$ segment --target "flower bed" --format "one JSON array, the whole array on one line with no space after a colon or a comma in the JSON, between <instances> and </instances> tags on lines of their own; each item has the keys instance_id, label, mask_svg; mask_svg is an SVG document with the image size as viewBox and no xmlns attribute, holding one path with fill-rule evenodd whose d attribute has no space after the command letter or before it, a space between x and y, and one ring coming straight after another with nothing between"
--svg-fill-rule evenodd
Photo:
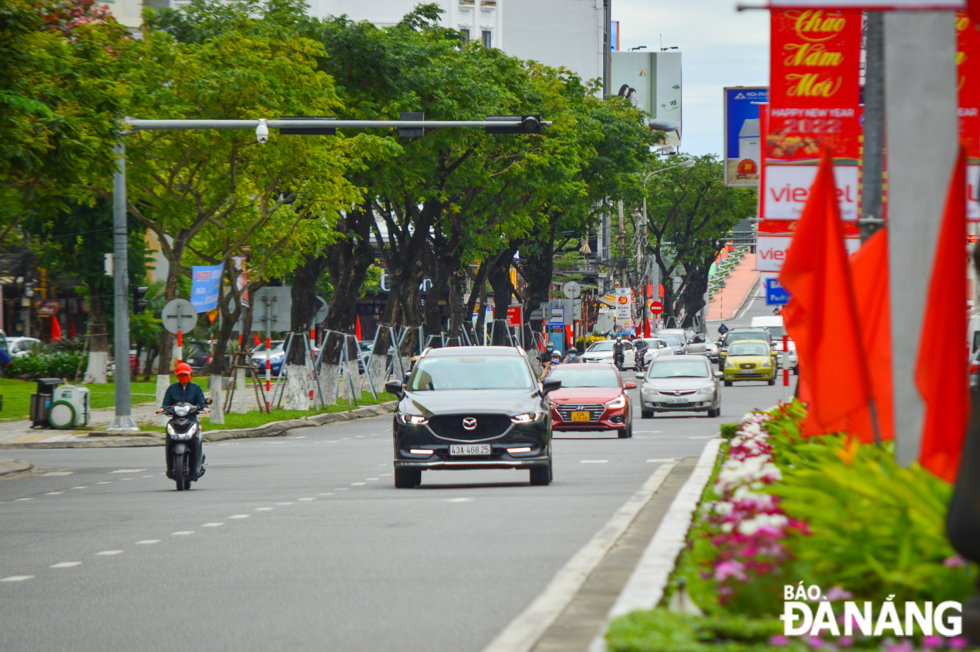
<instances>
[{"instance_id":1,"label":"flower bed","mask_svg":"<svg viewBox=\"0 0 980 652\"><path fill-rule=\"evenodd\" d=\"M706 490L661 607L653 611L634 613L611 623L607 637L608 649L617 651L692 650L833 649L857 647L904 652L920 649L964 649L963 637L942 635L947 627L924 628L913 618L911 627L882 630L879 636L844 635L846 601L861 605L870 603L876 622L893 609L904 623L904 605L966 601L972 594L976 571L955 554L945 536L944 521L951 488L916 465L907 469L896 464L892 446L862 446L843 435L806 439L799 435L805 409L798 401L767 412L749 413L735 429L723 426L723 435L732 438ZM823 609L834 615L815 636L785 636L786 624L779 619L802 587L812 593L798 602L813 613ZM668 612L663 605L682 587L706 614L705 618Z\"/></svg>"}]
</instances>

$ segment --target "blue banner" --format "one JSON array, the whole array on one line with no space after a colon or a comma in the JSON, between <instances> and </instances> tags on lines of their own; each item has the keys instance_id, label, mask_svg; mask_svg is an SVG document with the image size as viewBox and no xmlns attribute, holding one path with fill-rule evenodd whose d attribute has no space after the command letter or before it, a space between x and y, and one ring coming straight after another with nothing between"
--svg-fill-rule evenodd
<instances>
[{"instance_id":1,"label":"blue banner","mask_svg":"<svg viewBox=\"0 0 980 652\"><path fill-rule=\"evenodd\" d=\"M217 308L223 265L213 266L193 266L192 273L191 302L199 314Z\"/></svg>"}]
</instances>

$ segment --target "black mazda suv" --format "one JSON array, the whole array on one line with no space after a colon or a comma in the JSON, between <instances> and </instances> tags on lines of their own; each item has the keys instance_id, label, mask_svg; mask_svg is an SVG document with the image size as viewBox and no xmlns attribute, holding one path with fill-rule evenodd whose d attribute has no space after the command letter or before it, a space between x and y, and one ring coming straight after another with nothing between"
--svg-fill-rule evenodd
<instances>
[{"instance_id":1,"label":"black mazda suv","mask_svg":"<svg viewBox=\"0 0 980 652\"><path fill-rule=\"evenodd\" d=\"M507 347L450 347L423 351L405 385L400 382L388 382L386 390L401 397L393 423L395 488L410 488L420 485L422 470L511 469L529 469L531 485L547 485L552 481L551 414L547 393L560 387L560 380L536 381L524 350Z\"/></svg>"}]
</instances>

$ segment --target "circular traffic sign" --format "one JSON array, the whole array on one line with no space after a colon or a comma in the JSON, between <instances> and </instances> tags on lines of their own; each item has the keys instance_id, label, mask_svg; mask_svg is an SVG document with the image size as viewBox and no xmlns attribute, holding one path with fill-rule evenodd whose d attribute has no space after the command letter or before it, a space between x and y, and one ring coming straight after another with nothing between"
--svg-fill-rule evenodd
<instances>
[{"instance_id":1,"label":"circular traffic sign","mask_svg":"<svg viewBox=\"0 0 980 652\"><path fill-rule=\"evenodd\" d=\"M161 313L161 320L165 329L172 333L176 334L179 332L187 333L194 329L197 323L198 314L195 308L191 302L185 299L174 299L166 304Z\"/></svg>"},{"instance_id":2,"label":"circular traffic sign","mask_svg":"<svg viewBox=\"0 0 980 652\"><path fill-rule=\"evenodd\" d=\"M569 281L564 284L562 289L564 294L567 298L572 299L578 298L581 294L581 285L575 281Z\"/></svg>"},{"instance_id":3,"label":"circular traffic sign","mask_svg":"<svg viewBox=\"0 0 980 652\"><path fill-rule=\"evenodd\" d=\"M660 315L663 311L663 306L661 302L657 301L650 302L650 308L651 312L655 315Z\"/></svg>"},{"instance_id":4,"label":"circular traffic sign","mask_svg":"<svg viewBox=\"0 0 980 652\"><path fill-rule=\"evenodd\" d=\"M315 314L313 322L315 324L319 324L323 322L326 318L328 313L328 305L325 300L321 297L317 296L316 298L319 304L320 304Z\"/></svg>"}]
</instances>

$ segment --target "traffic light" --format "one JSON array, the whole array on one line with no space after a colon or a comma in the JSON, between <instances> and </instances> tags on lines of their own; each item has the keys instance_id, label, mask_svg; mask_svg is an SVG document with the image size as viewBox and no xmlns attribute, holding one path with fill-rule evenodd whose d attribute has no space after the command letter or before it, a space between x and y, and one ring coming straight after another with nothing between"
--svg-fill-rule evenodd
<instances>
[{"instance_id":1,"label":"traffic light","mask_svg":"<svg viewBox=\"0 0 980 652\"><path fill-rule=\"evenodd\" d=\"M147 300L143 298L149 288L145 287L137 287L132 287L133 303L133 314L138 314L147 308L148 304Z\"/></svg>"},{"instance_id":2,"label":"traffic light","mask_svg":"<svg viewBox=\"0 0 980 652\"><path fill-rule=\"evenodd\" d=\"M487 116L486 121L506 121L512 123L519 120L521 124L509 124L505 126L495 127L485 127L486 134L541 134L542 120L540 115L525 115L523 116Z\"/></svg>"}]
</instances>

